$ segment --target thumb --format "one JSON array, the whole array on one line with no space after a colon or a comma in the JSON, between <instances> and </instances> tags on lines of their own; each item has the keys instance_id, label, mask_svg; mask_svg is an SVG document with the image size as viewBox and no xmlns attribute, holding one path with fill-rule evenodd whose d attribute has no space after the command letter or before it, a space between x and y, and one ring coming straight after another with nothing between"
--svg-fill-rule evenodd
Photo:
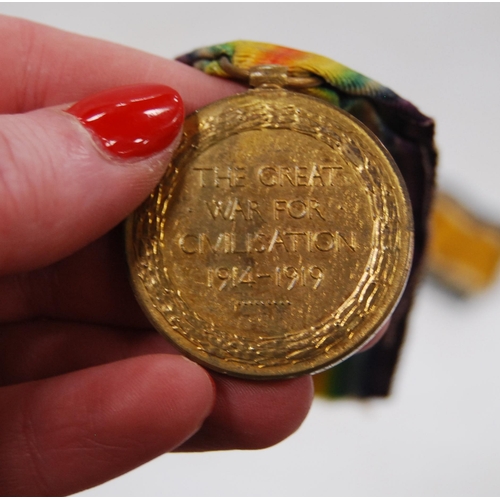
<instances>
[{"instance_id":1,"label":"thumb","mask_svg":"<svg viewBox=\"0 0 500 500\"><path fill-rule=\"evenodd\" d=\"M146 198L161 177L179 139L184 113L182 101L178 93L165 85L144 84L108 90L85 99L66 109L42 109L19 115L0 115L0 275L20 271L25 271L49 264L68 255L104 234L123 219Z\"/></svg>"}]
</instances>

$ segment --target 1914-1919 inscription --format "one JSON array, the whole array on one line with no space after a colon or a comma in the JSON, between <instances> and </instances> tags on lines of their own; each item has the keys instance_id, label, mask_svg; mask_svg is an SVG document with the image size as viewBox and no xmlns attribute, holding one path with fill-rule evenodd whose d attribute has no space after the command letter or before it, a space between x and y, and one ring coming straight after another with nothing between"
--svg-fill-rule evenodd
<instances>
[{"instance_id":1,"label":"1914-1919 inscription","mask_svg":"<svg viewBox=\"0 0 500 500\"><path fill-rule=\"evenodd\" d=\"M291 376L329 366L356 350L373 335L397 301L406 279L411 257L412 233L408 199L395 165L369 132L341 111L315 99L284 91L263 89L217 102L187 119L186 136L162 184L128 223L127 235L129 260L137 295L156 327L168 336L188 355L218 370L240 376L269 378Z\"/></svg>"}]
</instances>

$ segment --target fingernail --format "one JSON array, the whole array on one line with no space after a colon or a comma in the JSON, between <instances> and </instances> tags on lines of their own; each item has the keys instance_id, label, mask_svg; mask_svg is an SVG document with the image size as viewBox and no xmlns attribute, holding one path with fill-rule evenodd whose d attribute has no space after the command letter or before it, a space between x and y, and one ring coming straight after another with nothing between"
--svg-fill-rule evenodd
<instances>
[{"instance_id":1,"label":"fingernail","mask_svg":"<svg viewBox=\"0 0 500 500\"><path fill-rule=\"evenodd\" d=\"M171 144L180 132L184 116L184 109L182 100L178 92L168 86L157 84L141 84L110 89L93 95L78 102L65 111L76 117L85 127L91 131L96 141L109 153L123 159L146 157L162 151Z\"/></svg>"}]
</instances>

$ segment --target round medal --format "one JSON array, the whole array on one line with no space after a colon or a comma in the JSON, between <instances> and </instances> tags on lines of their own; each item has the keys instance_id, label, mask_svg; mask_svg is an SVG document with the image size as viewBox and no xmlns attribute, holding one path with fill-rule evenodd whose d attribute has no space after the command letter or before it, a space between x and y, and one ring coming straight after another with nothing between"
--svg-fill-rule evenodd
<instances>
[{"instance_id":1,"label":"round medal","mask_svg":"<svg viewBox=\"0 0 500 500\"><path fill-rule=\"evenodd\" d=\"M318 99L279 88L262 87L211 104L187 118L181 144L157 189L127 221L127 251L133 286L138 300L155 327L189 357L212 369L235 376L253 378L285 378L327 369L357 351L373 337L396 305L409 274L413 245L412 216L407 192L395 163L375 136L350 115Z\"/></svg>"}]
</instances>

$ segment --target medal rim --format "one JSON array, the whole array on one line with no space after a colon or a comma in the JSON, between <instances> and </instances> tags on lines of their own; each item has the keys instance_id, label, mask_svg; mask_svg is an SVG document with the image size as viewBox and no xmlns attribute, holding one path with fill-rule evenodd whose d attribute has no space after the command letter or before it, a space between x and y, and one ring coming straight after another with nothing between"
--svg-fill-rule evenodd
<instances>
[{"instance_id":1,"label":"medal rim","mask_svg":"<svg viewBox=\"0 0 500 500\"><path fill-rule=\"evenodd\" d=\"M404 201L404 211L407 215L405 227L399 229L407 234L407 254L403 264L400 264L404 279L399 281L399 285L385 305L384 312L370 332L362 336L362 341L342 351L342 355L311 365L310 361L305 368L301 363L290 365L285 369L259 367L254 373L250 373L246 365L236 366L228 366L225 361L220 362L209 354L186 348L183 342L178 341L178 334L168 324L163 316L155 309L150 307L150 295L134 268L135 242L134 222L136 214L142 209L143 205L126 220L126 250L133 290L143 311L158 331L176 346L183 354L210 369L237 377L263 380L291 378L307 373L314 374L329 368L341 362L355 353L372 340L384 325L386 320L396 307L403 293L410 273L414 243L413 220L409 195L403 178L395 162L381 141L361 122L347 112L325 101L303 93L293 92L283 89L258 88L224 98L194 112L186 120L187 131L166 172L158 185L165 185L172 181L166 188L170 194L175 192L178 178L183 175L172 164L189 148L190 142L199 131L190 130L192 122L199 122L199 117L203 114L210 114L210 110L234 103L248 96L255 96L260 99L280 94L310 101L335 110L357 126L376 146L390 166L392 172L396 177L401 196ZM158 188L150 196L154 196Z\"/></svg>"}]
</instances>

